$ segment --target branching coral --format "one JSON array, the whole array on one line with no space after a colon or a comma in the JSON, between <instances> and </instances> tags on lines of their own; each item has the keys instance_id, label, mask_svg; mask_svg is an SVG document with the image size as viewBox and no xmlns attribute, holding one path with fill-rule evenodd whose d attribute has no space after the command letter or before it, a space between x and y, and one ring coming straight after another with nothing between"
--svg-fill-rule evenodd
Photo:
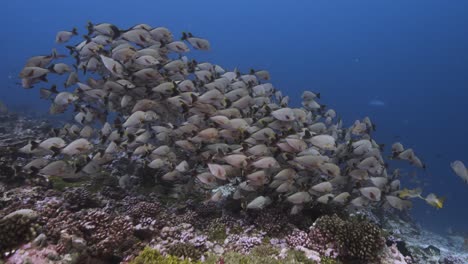
<instances>
[{"instance_id":1,"label":"branching coral","mask_svg":"<svg viewBox=\"0 0 468 264\"><path fill-rule=\"evenodd\" d=\"M67 204L67 208L74 211L79 210L85 208L90 208L97 207L99 206L99 202L94 194L93 194L89 191L83 187L79 187L75 188L67 188L63 194L63 197Z\"/></svg>"},{"instance_id":2,"label":"branching coral","mask_svg":"<svg viewBox=\"0 0 468 264\"><path fill-rule=\"evenodd\" d=\"M226 227L222 222L218 221L212 221L208 226L207 228L208 232L208 238L213 241L218 241L220 242L227 238L227 232Z\"/></svg>"},{"instance_id":3,"label":"branching coral","mask_svg":"<svg viewBox=\"0 0 468 264\"><path fill-rule=\"evenodd\" d=\"M308 233L305 232L297 229L294 229L292 233L287 236L286 239L287 244L293 248L295 248L299 246L304 247L308 247L311 242Z\"/></svg>"},{"instance_id":4,"label":"branching coral","mask_svg":"<svg viewBox=\"0 0 468 264\"><path fill-rule=\"evenodd\" d=\"M193 245L189 243L179 243L169 246L167 253L174 256L191 259L192 260L199 260L202 254L202 252L197 248Z\"/></svg>"},{"instance_id":5,"label":"branching coral","mask_svg":"<svg viewBox=\"0 0 468 264\"><path fill-rule=\"evenodd\" d=\"M310 234L313 243L316 234L315 229L320 231L331 244L334 240L338 247L339 253L339 257L345 259L354 259L364 261L375 261L383 248L385 244L385 240L382 235L382 231L379 227L367 220L362 218L352 217L348 220L344 220L335 215L330 216L323 216L317 220Z\"/></svg>"},{"instance_id":6,"label":"branching coral","mask_svg":"<svg viewBox=\"0 0 468 264\"><path fill-rule=\"evenodd\" d=\"M162 207L160 203L156 202L149 202L141 201L143 202L139 202L132 206L128 209L128 214L134 218L137 219L149 217L156 217L162 211Z\"/></svg>"},{"instance_id":7,"label":"branching coral","mask_svg":"<svg viewBox=\"0 0 468 264\"><path fill-rule=\"evenodd\" d=\"M284 234L291 229L291 226L286 212L276 209L270 210L263 210L251 216L253 219L253 224L257 226L261 230L267 233L268 236L273 237L278 237Z\"/></svg>"}]
</instances>

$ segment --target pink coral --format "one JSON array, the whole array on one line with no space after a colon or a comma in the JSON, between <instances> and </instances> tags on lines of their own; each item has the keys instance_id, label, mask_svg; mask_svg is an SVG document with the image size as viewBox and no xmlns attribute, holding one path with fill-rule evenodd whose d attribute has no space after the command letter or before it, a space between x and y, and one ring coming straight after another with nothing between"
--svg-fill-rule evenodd
<instances>
[{"instance_id":1,"label":"pink coral","mask_svg":"<svg viewBox=\"0 0 468 264\"><path fill-rule=\"evenodd\" d=\"M318 252L322 255L329 257L336 258L338 255L338 251L339 253L338 247L334 241L330 239L328 235L319 229L315 227L311 227L309 234L308 234L310 241L308 248L312 249Z\"/></svg>"},{"instance_id":2,"label":"pink coral","mask_svg":"<svg viewBox=\"0 0 468 264\"><path fill-rule=\"evenodd\" d=\"M237 252L244 254L248 254L252 248L253 248L258 245L262 244L263 236L261 235L262 234L249 236L250 235L240 235L234 234L228 236L225 241L225 246Z\"/></svg>"},{"instance_id":3,"label":"pink coral","mask_svg":"<svg viewBox=\"0 0 468 264\"><path fill-rule=\"evenodd\" d=\"M298 246L307 247L311 242L311 241L308 234L306 232L296 229L292 231L292 233L287 236L286 239L288 245L294 248Z\"/></svg>"},{"instance_id":4,"label":"pink coral","mask_svg":"<svg viewBox=\"0 0 468 264\"><path fill-rule=\"evenodd\" d=\"M7 264L16 264L31 263L38 264L55 263L59 263L59 261L56 262L52 261L51 256L58 256L55 246L51 245L44 248L38 248L32 247L30 243L24 245L9 257L6 261Z\"/></svg>"}]
</instances>

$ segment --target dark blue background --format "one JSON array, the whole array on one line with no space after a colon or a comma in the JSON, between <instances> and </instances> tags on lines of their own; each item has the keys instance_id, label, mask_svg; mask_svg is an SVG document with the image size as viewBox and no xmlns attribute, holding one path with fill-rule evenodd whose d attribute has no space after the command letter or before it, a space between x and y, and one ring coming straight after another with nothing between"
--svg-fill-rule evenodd
<instances>
[{"instance_id":1,"label":"dark blue background","mask_svg":"<svg viewBox=\"0 0 468 264\"><path fill-rule=\"evenodd\" d=\"M229 70L237 66L245 72L252 67L256 69L269 69L273 84L291 97L293 104L298 104L300 94L307 89L322 92L322 102L335 109L348 126L356 119L368 116L377 123L378 129L376 136L379 142L389 144L400 139L406 147L412 147L428 166L427 174L419 169L417 178L425 182L424 193L433 192L447 197L446 207L439 211L418 201L413 213L424 226L441 231L451 226L454 230L468 230L468 186L452 173L448 163L458 158L468 164L468 105L468 1L391 0L387 1L171 1L99 1L95 0L65 1L53 0L35 1L17 0L2 2L0 10L1 33L0 98L12 108L27 107L45 112L45 102L38 101L38 91L27 91L15 85L17 75L27 58L33 55L47 54L54 45L56 32L77 26L81 34L86 32L84 27L87 21L113 23L124 29L138 23L147 23L153 26L166 26L177 36L184 30L211 40L212 50L204 53L194 52L197 58L217 63ZM386 102L384 107L368 105L373 98Z\"/></svg>"}]
</instances>

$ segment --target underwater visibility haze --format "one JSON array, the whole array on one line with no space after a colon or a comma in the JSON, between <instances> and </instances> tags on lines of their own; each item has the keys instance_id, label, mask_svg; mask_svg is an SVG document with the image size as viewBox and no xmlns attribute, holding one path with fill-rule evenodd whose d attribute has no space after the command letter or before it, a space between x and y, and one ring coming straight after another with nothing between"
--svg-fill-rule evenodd
<instances>
[{"instance_id":1,"label":"underwater visibility haze","mask_svg":"<svg viewBox=\"0 0 468 264\"><path fill-rule=\"evenodd\" d=\"M468 1L214 1L17 1L6 1L0 11L2 40L0 132L1 141L0 194L0 252L6 263L42 263L53 253L52 263L187 263L199 261L210 263L364 263L468 263L468 172L464 164L468 164L468 34Z\"/></svg>"}]
</instances>

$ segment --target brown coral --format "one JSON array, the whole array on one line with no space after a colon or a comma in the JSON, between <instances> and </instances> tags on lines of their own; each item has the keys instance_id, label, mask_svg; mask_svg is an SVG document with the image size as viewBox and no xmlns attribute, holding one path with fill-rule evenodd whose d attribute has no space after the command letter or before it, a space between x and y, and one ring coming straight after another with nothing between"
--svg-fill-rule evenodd
<instances>
[{"instance_id":1,"label":"brown coral","mask_svg":"<svg viewBox=\"0 0 468 264\"><path fill-rule=\"evenodd\" d=\"M67 188L63 194L64 200L67 202L66 207L71 210L76 211L85 208L91 208L98 207L99 203L95 195L83 187L79 187L75 188Z\"/></svg>"},{"instance_id":2,"label":"brown coral","mask_svg":"<svg viewBox=\"0 0 468 264\"><path fill-rule=\"evenodd\" d=\"M379 227L366 219L356 217L352 217L348 220L344 220L335 215L330 216L324 216L318 219L314 227L321 231L331 243L335 241L338 246L340 258L344 259L364 261L364 262L375 261L385 244L385 240ZM317 233L311 232L311 236Z\"/></svg>"},{"instance_id":3,"label":"brown coral","mask_svg":"<svg viewBox=\"0 0 468 264\"><path fill-rule=\"evenodd\" d=\"M14 212L0 219L0 254L15 247L26 241L32 240L36 235L36 231L37 227L35 224L37 217L37 213L31 210L26 209L22 209Z\"/></svg>"}]
</instances>

